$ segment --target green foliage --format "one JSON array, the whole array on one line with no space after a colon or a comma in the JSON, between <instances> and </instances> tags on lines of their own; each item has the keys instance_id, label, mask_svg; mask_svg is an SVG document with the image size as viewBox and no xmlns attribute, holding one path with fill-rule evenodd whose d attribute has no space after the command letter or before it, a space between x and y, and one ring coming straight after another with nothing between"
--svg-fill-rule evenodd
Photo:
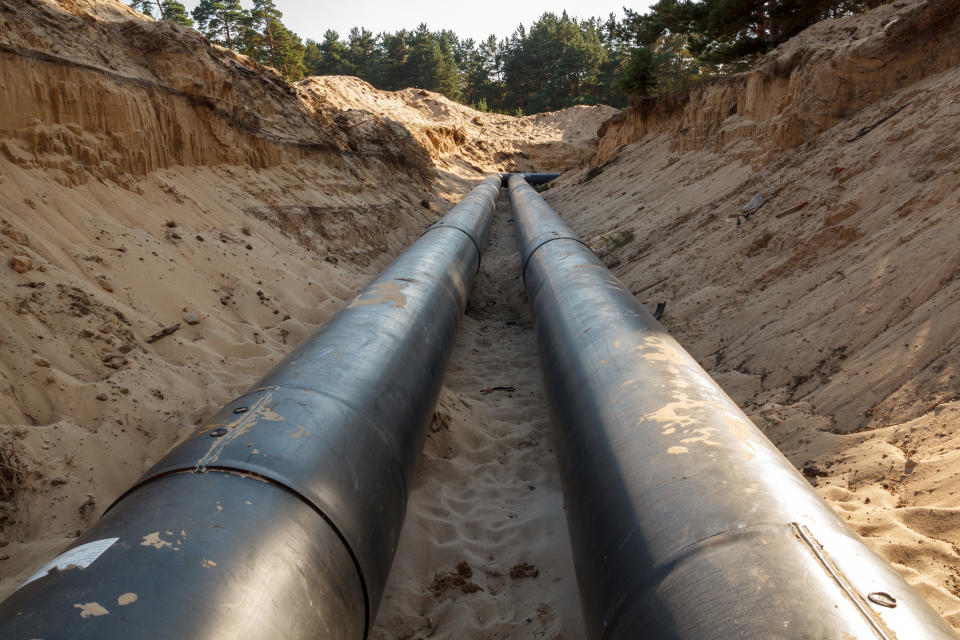
<instances>
[{"instance_id":1,"label":"green foliage","mask_svg":"<svg viewBox=\"0 0 960 640\"><path fill-rule=\"evenodd\" d=\"M626 93L633 95L649 95L656 82L653 70L653 50L646 46L633 49L627 64L618 81L618 85Z\"/></svg>"},{"instance_id":2,"label":"green foliage","mask_svg":"<svg viewBox=\"0 0 960 640\"><path fill-rule=\"evenodd\" d=\"M564 14L546 13L527 30L522 24L509 38L498 41L493 35L478 43L471 39L460 40L452 31L430 31L425 24L412 31L404 30L376 35L361 29L354 29L344 43L335 32L328 32L323 43L307 42L304 62L310 74L325 75L336 74L357 75L382 89L395 90L407 87L416 87L439 92L453 99L476 105L479 110L519 114L558 109L573 105L604 103L624 107L627 98L617 87L616 80L626 62L629 47L618 35L616 18L579 20Z\"/></svg>"},{"instance_id":3,"label":"green foliage","mask_svg":"<svg viewBox=\"0 0 960 640\"><path fill-rule=\"evenodd\" d=\"M521 24L509 37L499 40L493 34L479 43L446 30L432 31L423 23L413 30L377 34L357 26L344 38L329 29L320 42L307 40L305 44L285 26L274 0L253 0L252 10L245 11L238 0L201 0L192 13L198 29L211 40L275 68L291 82L306 75L355 75L386 91L416 87L441 93L483 111L520 115L584 104L626 105L630 96L652 96L679 91L702 79L744 70L758 57L820 19L836 17L878 6L885 0L659 0L645 13L625 9L626 17L580 19L547 11L528 28ZM131 6L148 14L157 8L161 19L192 24L180 0L128 0Z\"/></svg>"},{"instance_id":4,"label":"green foliage","mask_svg":"<svg viewBox=\"0 0 960 640\"><path fill-rule=\"evenodd\" d=\"M160 0L159 4L162 13L163 19L178 23L187 27L194 27L194 22L190 17L184 5L180 2L176 0Z\"/></svg>"},{"instance_id":5,"label":"green foliage","mask_svg":"<svg viewBox=\"0 0 960 640\"><path fill-rule=\"evenodd\" d=\"M180 2L176 0L130 0L128 4L133 8L148 16L153 17L153 9L155 6L158 10L158 15L160 20L167 20L181 24L188 27L193 27L193 21L189 16L184 5Z\"/></svg>"},{"instance_id":6,"label":"green foliage","mask_svg":"<svg viewBox=\"0 0 960 640\"><path fill-rule=\"evenodd\" d=\"M574 104L600 102L597 83L600 65L606 61L607 54L593 21L578 22L564 12L561 16L548 12L532 25L528 33L518 29L507 44L507 62L504 69L504 82L508 92L515 100L515 106L530 112L551 110Z\"/></svg>"},{"instance_id":7,"label":"green foliage","mask_svg":"<svg viewBox=\"0 0 960 640\"><path fill-rule=\"evenodd\" d=\"M679 90L700 79L718 74L728 74L744 70L758 57L791 38L818 21L861 11L881 5L883 0L660 0L643 14L625 8L626 18L619 27L623 37L634 42L635 48L620 85L635 95L641 96Z\"/></svg>"},{"instance_id":8,"label":"green foliage","mask_svg":"<svg viewBox=\"0 0 960 640\"><path fill-rule=\"evenodd\" d=\"M243 10L238 0L201 0L192 13L192 15L197 24L198 30L211 40L228 48L241 48L243 30L248 17L247 12Z\"/></svg>"},{"instance_id":9,"label":"green foliage","mask_svg":"<svg viewBox=\"0 0 960 640\"><path fill-rule=\"evenodd\" d=\"M278 70L287 80L294 81L302 78L306 69L304 62L305 49L299 38L281 23L282 14L275 5L274 0L254 0L253 9L243 17L243 32L241 52L263 64L271 66Z\"/></svg>"},{"instance_id":10,"label":"green foliage","mask_svg":"<svg viewBox=\"0 0 960 640\"><path fill-rule=\"evenodd\" d=\"M313 75L333 75L344 72L348 67L346 56L346 46L340 41L338 33L332 30L327 30L324 35L324 40L320 43L308 39L305 46L304 63L309 73Z\"/></svg>"},{"instance_id":11,"label":"green foliage","mask_svg":"<svg viewBox=\"0 0 960 640\"><path fill-rule=\"evenodd\" d=\"M624 246L634 241L635 237L632 230L622 230L624 231L609 232L598 237L591 245L591 249L601 258L606 256L615 250Z\"/></svg>"},{"instance_id":12,"label":"green foliage","mask_svg":"<svg viewBox=\"0 0 960 640\"><path fill-rule=\"evenodd\" d=\"M460 85L459 72L454 57L453 48L455 37L451 32L431 33L426 24L421 24L406 40L406 49L402 74L393 74L405 76L406 85L439 92L455 100L460 98Z\"/></svg>"},{"instance_id":13,"label":"green foliage","mask_svg":"<svg viewBox=\"0 0 960 640\"><path fill-rule=\"evenodd\" d=\"M151 0L129 0L128 5L132 8L148 16L153 17L152 7L155 1Z\"/></svg>"}]
</instances>

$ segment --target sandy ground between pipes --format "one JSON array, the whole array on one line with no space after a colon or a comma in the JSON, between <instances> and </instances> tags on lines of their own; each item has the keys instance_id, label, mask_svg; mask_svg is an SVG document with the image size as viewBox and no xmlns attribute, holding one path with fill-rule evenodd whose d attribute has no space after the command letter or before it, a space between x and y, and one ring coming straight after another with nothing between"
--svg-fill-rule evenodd
<instances>
[{"instance_id":1,"label":"sandy ground between pipes","mask_svg":"<svg viewBox=\"0 0 960 640\"><path fill-rule=\"evenodd\" d=\"M523 288L514 222L507 195L502 194L476 283L460 331L425 450L419 464L398 549L372 637L379 640L401 638L582 638L583 632L560 485L533 324Z\"/></svg>"}]
</instances>

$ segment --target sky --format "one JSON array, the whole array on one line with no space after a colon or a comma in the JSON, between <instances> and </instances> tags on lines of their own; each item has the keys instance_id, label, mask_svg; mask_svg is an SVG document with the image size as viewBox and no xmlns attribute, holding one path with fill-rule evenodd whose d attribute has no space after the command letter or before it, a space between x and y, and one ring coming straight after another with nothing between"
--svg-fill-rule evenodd
<instances>
[{"instance_id":1,"label":"sky","mask_svg":"<svg viewBox=\"0 0 960 640\"><path fill-rule=\"evenodd\" d=\"M395 0L342 0L338 2L319 2L315 0L275 0L287 27L304 39L321 40L326 29L336 30L344 40L352 27L361 25L376 34L381 32L415 28L425 21L431 30L451 29L462 39L470 38L479 41L494 33L499 38L510 35L521 22L527 27L546 11L561 12L566 9L569 14L580 18L605 17L612 11L622 18L625 3L633 10L644 11L649 3L628 3L623 0L567 0L563 3L534 0L490 0L472 3L465 0L431 0L416 2L406 2ZM181 0L190 12L199 0ZM240 0L245 9L252 5L252 0Z\"/></svg>"}]
</instances>

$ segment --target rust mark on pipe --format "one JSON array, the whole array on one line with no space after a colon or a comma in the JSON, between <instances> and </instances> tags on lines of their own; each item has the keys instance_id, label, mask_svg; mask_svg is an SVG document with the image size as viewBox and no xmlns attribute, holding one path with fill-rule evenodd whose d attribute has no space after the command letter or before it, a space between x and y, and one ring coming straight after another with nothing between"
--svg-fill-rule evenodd
<instances>
[{"instance_id":1,"label":"rust mark on pipe","mask_svg":"<svg viewBox=\"0 0 960 640\"><path fill-rule=\"evenodd\" d=\"M397 308L401 308L405 307L407 300L406 296L403 291L411 281L407 280L386 280L372 285L362 292L349 304L348 308L352 308L382 304L391 303Z\"/></svg>"}]
</instances>

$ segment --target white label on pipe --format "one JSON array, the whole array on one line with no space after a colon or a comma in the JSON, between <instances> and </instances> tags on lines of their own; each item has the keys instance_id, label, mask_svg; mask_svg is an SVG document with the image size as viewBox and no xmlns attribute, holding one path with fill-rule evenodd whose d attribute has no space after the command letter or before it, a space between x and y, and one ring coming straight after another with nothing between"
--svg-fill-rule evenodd
<instances>
[{"instance_id":1,"label":"white label on pipe","mask_svg":"<svg viewBox=\"0 0 960 640\"><path fill-rule=\"evenodd\" d=\"M76 568L84 569L91 564L120 538L108 538L87 543L66 551L46 564L28 579L20 588L47 575L51 570L56 569L60 571Z\"/></svg>"}]
</instances>

